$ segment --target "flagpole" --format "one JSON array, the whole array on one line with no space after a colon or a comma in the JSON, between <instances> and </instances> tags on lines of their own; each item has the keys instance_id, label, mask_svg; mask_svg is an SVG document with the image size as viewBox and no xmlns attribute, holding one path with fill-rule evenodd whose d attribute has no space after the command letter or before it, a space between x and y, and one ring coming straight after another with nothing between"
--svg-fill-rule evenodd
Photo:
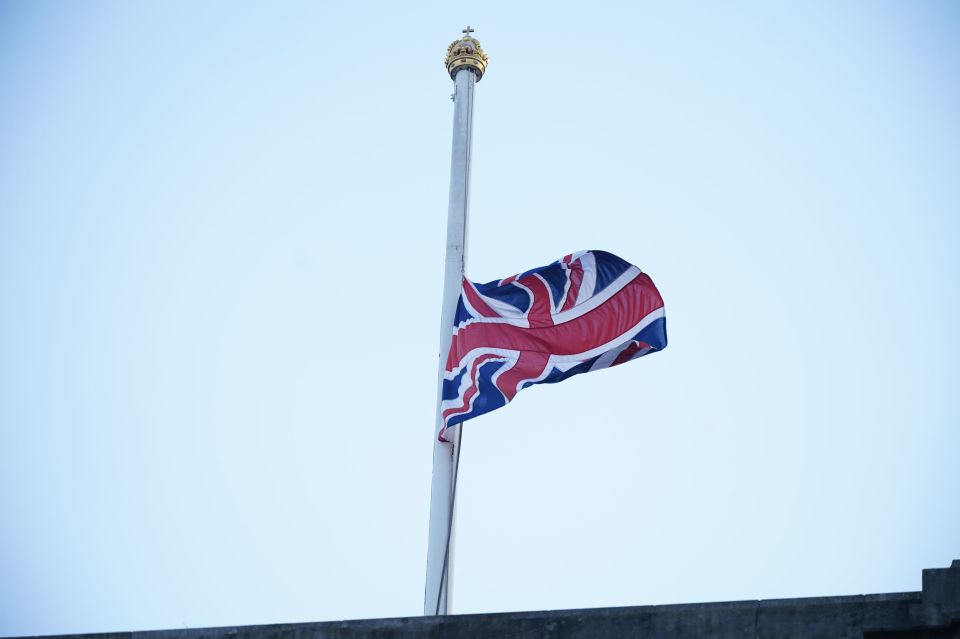
<instances>
[{"instance_id":1,"label":"flagpole","mask_svg":"<svg viewBox=\"0 0 960 639\"><path fill-rule=\"evenodd\" d=\"M452 338L454 319L464 273L466 244L473 114L474 87L485 71L487 59L478 42L470 34L474 31L468 26L463 32L465 36L449 45L445 61L447 70L455 85L453 97L454 107L450 186L447 226L447 240L441 318L436 422L433 431L433 467L424 606L424 615L447 615L450 606L456 483L461 439L460 428L456 428L452 443L441 442L437 439L442 423L440 405L445 364Z\"/></svg>"}]
</instances>

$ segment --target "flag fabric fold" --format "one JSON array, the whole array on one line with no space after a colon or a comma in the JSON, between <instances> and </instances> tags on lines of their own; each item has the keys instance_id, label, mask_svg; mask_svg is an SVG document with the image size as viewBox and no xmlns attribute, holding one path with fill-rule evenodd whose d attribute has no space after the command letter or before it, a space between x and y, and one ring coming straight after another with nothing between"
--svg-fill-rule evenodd
<instances>
[{"instance_id":1,"label":"flag fabric fold","mask_svg":"<svg viewBox=\"0 0 960 639\"><path fill-rule=\"evenodd\" d=\"M581 251L536 269L481 285L464 279L455 317L450 350L446 358L441 403L442 426L438 436L441 441L451 441L452 430L465 421L504 406L522 389L535 384L558 382L578 374L614 366L667 347L663 299L650 278L637 267L605 251Z\"/></svg>"}]
</instances>

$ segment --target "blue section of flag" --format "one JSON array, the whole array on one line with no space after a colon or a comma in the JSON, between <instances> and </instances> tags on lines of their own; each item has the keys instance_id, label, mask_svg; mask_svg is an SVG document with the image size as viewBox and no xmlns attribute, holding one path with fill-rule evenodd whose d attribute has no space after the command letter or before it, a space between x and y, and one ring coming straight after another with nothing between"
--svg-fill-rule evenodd
<instances>
[{"instance_id":1,"label":"blue section of flag","mask_svg":"<svg viewBox=\"0 0 960 639\"><path fill-rule=\"evenodd\" d=\"M463 378L468 372L466 368L464 368L455 376L451 379L445 379L442 384L441 395L441 400L444 401L454 399L458 397L458 390L461 384Z\"/></svg>"},{"instance_id":2,"label":"blue section of flag","mask_svg":"<svg viewBox=\"0 0 960 639\"><path fill-rule=\"evenodd\" d=\"M560 304L568 281L567 275L559 263L554 263L545 268L539 270L538 275L544 279L550 287L552 300L555 306Z\"/></svg>"},{"instance_id":3,"label":"blue section of flag","mask_svg":"<svg viewBox=\"0 0 960 639\"><path fill-rule=\"evenodd\" d=\"M455 416L448 420L448 427L458 424L469 419L489 412L505 405L506 401L502 394L498 391L492 380L496 372L506 364L502 361L493 361L481 365L478 370L478 381L479 391L473 400L472 410L468 413Z\"/></svg>"},{"instance_id":4,"label":"blue section of flag","mask_svg":"<svg viewBox=\"0 0 960 639\"><path fill-rule=\"evenodd\" d=\"M617 256L607 252L601 251L592 251L596 262L596 285L594 293L599 293L626 271L632 265Z\"/></svg>"},{"instance_id":5,"label":"blue section of flag","mask_svg":"<svg viewBox=\"0 0 960 639\"><path fill-rule=\"evenodd\" d=\"M528 310L530 303L529 295L521 288L514 286L505 286L501 285L501 279L483 284L474 284L475 287L481 294L512 306L522 313Z\"/></svg>"},{"instance_id":6,"label":"blue section of flag","mask_svg":"<svg viewBox=\"0 0 960 639\"><path fill-rule=\"evenodd\" d=\"M633 339L647 344L654 349L659 350L665 348L667 344L666 323L666 318L659 318L639 332Z\"/></svg>"},{"instance_id":7,"label":"blue section of flag","mask_svg":"<svg viewBox=\"0 0 960 639\"><path fill-rule=\"evenodd\" d=\"M471 318L471 315L464 305L462 295L458 300L454 323L456 327L457 326L462 324Z\"/></svg>"},{"instance_id":8,"label":"blue section of flag","mask_svg":"<svg viewBox=\"0 0 960 639\"><path fill-rule=\"evenodd\" d=\"M594 357L563 372L555 366L547 377L537 382L526 382L522 388L526 388L535 384L549 384L563 381L575 375L588 372L600 357Z\"/></svg>"}]
</instances>

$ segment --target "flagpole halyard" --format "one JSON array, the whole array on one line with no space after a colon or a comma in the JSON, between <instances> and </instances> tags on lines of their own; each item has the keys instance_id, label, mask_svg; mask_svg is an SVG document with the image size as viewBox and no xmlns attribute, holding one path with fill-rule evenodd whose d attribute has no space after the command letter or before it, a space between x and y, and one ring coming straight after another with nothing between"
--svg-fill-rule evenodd
<instances>
[{"instance_id":1,"label":"flagpole halyard","mask_svg":"<svg viewBox=\"0 0 960 639\"><path fill-rule=\"evenodd\" d=\"M452 43L448 48L445 65L455 85L450 187L447 226L447 239L441 320L436 422L432 435L434 440L433 466L424 605L424 615L446 615L450 607L457 469L460 453L460 428L456 429L452 443L441 442L437 438L443 423L440 407L446 357L450 347L457 302L460 294L465 265L472 135L474 87L485 71L488 61L478 42L470 35L473 29L467 27L462 38Z\"/></svg>"}]
</instances>

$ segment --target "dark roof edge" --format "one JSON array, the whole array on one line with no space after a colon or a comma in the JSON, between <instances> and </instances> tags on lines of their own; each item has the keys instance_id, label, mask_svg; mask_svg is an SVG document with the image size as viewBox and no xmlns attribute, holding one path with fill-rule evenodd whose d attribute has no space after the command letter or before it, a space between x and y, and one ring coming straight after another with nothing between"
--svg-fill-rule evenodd
<instances>
[{"instance_id":1,"label":"dark roof edge","mask_svg":"<svg viewBox=\"0 0 960 639\"><path fill-rule=\"evenodd\" d=\"M797 638L831 636L898 637L931 637L930 630L960 632L960 560L955 560L949 568L923 570L923 591L817 597L694 603L451 615L444 617L411 617L296 623L38 636L50 639L344 639L371 637L393 637L397 639L454 639L483 636L538 637L553 636L618 638L641 636L695 637L702 639L751 636L760 639L768 637Z\"/></svg>"}]
</instances>

